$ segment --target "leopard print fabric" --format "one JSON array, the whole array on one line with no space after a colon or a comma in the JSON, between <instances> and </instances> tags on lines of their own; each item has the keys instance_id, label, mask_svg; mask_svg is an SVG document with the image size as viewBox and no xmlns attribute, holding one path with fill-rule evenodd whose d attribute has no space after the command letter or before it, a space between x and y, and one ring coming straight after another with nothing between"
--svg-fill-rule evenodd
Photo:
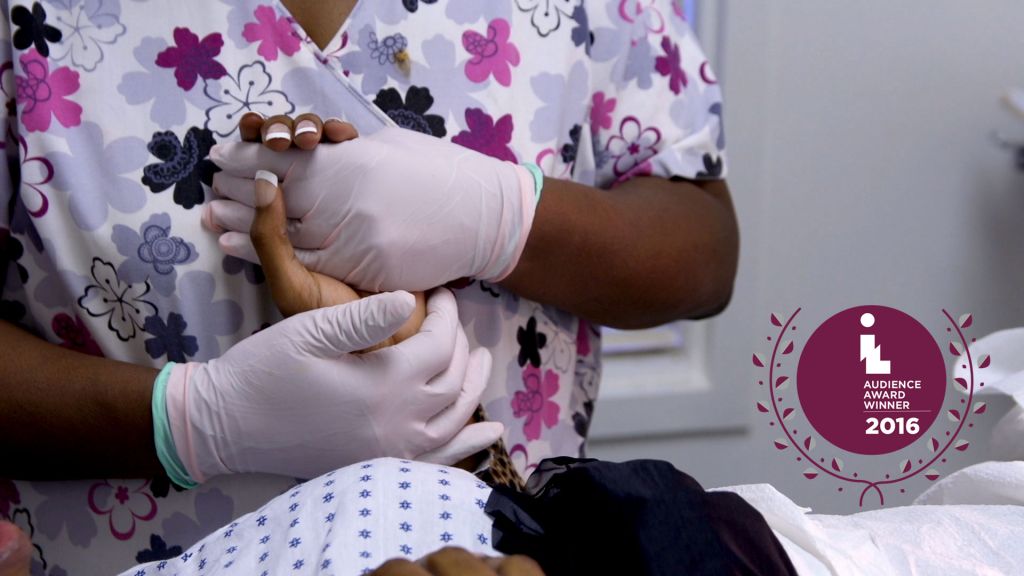
<instances>
[{"instance_id":1,"label":"leopard print fabric","mask_svg":"<svg viewBox=\"0 0 1024 576\"><path fill-rule=\"evenodd\" d=\"M525 482L513 464L502 438L500 438L486 450L490 460L489 466L477 473L477 477L491 486L499 485L507 487L520 492L525 489ZM486 413L482 406L478 406L473 417L473 422L482 422L488 420Z\"/></svg>"}]
</instances>

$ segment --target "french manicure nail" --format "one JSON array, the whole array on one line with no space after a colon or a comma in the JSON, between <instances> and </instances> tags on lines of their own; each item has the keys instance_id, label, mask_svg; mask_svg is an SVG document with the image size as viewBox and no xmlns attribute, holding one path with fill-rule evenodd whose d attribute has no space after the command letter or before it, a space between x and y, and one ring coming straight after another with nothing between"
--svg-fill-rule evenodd
<instances>
[{"instance_id":1,"label":"french manicure nail","mask_svg":"<svg viewBox=\"0 0 1024 576\"><path fill-rule=\"evenodd\" d=\"M270 186L265 183L261 184L261 181L257 181L255 192L255 203L257 208L263 208L270 205L274 200L276 193L276 189Z\"/></svg>"},{"instance_id":2,"label":"french manicure nail","mask_svg":"<svg viewBox=\"0 0 1024 576\"><path fill-rule=\"evenodd\" d=\"M277 187L279 182L278 178L276 174L270 171L264 170L258 170L255 174L255 179L259 180L263 180L271 184L272 186Z\"/></svg>"},{"instance_id":3,"label":"french manicure nail","mask_svg":"<svg viewBox=\"0 0 1024 576\"><path fill-rule=\"evenodd\" d=\"M302 120L296 125L294 133L295 136L306 133L316 132L318 129L317 125L311 120Z\"/></svg>"},{"instance_id":4,"label":"french manicure nail","mask_svg":"<svg viewBox=\"0 0 1024 576\"><path fill-rule=\"evenodd\" d=\"M265 136L264 137L264 141L279 139L291 140L291 132L287 126L281 123L275 123L268 128Z\"/></svg>"},{"instance_id":5,"label":"french manicure nail","mask_svg":"<svg viewBox=\"0 0 1024 576\"><path fill-rule=\"evenodd\" d=\"M260 170L256 172L255 202L258 207L265 207L271 204L274 200L277 193L276 189L278 181L277 177L274 173L264 170Z\"/></svg>"},{"instance_id":6,"label":"french manicure nail","mask_svg":"<svg viewBox=\"0 0 1024 576\"><path fill-rule=\"evenodd\" d=\"M325 124L329 122L335 122L342 123L345 121L344 120L338 117L330 117L325 120L324 121Z\"/></svg>"}]
</instances>

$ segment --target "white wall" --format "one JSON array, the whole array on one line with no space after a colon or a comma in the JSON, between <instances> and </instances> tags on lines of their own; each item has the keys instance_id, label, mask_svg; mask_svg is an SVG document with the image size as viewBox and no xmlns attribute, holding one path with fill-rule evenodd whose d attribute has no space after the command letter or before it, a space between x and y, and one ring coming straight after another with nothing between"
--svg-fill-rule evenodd
<instances>
[{"instance_id":1,"label":"white wall","mask_svg":"<svg viewBox=\"0 0 1024 576\"><path fill-rule=\"evenodd\" d=\"M667 459L708 486L769 481L796 501L824 512L857 510L857 499L835 493L839 484L802 478L803 466L785 459L770 446L775 435L753 409L757 375L749 360L752 351L763 348L769 312L788 313L801 305L804 324L819 323L832 313L857 304L884 304L907 310L935 333L945 331L940 310L975 313L975 336L1024 322L1024 174L1015 170L1011 155L989 140L993 129L1024 135L1024 123L1002 111L996 101L1005 86L1024 86L1024 3L1008 0L981 3L917 0L894 3L841 3L806 0L785 2L728 2L725 6L720 68L724 82L731 186L742 228L742 258L731 308L712 322L712 380L731 389L736 402L749 406L749 427L732 433L592 443L590 455L613 460L650 457ZM975 428L969 437L975 445L940 469L945 472L986 457L984 429ZM906 495L887 494L887 505L906 502L929 482L909 483ZM993 409L978 427L993 423L1002 411Z\"/></svg>"}]
</instances>

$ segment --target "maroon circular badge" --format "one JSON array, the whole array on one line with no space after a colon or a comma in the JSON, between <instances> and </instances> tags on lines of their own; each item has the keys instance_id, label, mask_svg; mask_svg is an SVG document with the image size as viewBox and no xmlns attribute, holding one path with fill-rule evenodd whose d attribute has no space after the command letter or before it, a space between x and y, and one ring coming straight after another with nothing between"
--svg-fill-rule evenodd
<instances>
[{"instance_id":1,"label":"maroon circular badge","mask_svg":"<svg viewBox=\"0 0 1024 576\"><path fill-rule=\"evenodd\" d=\"M896 309L882 306L858 306L835 314L814 331L801 352L797 372L797 390L800 404L813 428L825 439L841 449L858 454L873 455L895 452L914 442L931 426L943 406L946 384L946 371L941 350L927 329L912 317Z\"/></svg>"}]
</instances>

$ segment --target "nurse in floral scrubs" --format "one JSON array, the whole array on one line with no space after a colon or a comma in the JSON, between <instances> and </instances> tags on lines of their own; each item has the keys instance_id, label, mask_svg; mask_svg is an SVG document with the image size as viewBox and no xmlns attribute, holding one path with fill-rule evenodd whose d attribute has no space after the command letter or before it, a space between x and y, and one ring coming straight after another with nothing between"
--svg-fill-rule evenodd
<instances>
[{"instance_id":1,"label":"nurse in floral scrubs","mask_svg":"<svg viewBox=\"0 0 1024 576\"><path fill-rule=\"evenodd\" d=\"M106 0L16 1L3 2L0 82L6 97L7 171L0 186L0 248L5 276L0 311L0 475L24 480L0 480L0 512L32 535L36 573L112 573L136 563L181 556L193 543L304 479L369 458L392 455L448 463L493 441L496 428L451 427L425 435L423 426L451 405L459 410L482 403L524 475L548 456L581 454L600 378L598 325L632 328L715 314L727 304L735 272L738 233L727 189L719 89L679 5L668 0L326 1L264 0L149 2ZM452 287L431 293L427 319L439 328L409 339L413 361L352 362L348 353L368 347L356 326L387 328L404 320L395 296L369 297L325 320L301 315L280 321L248 239L254 188L241 186L270 152L258 144L239 144L238 121L246 111L296 120L266 127L299 140L302 112L351 122L360 133L351 150L379 152L385 163L344 164L366 184L417 166L406 182L422 188L398 203L395 189L359 189L324 145L303 157L309 171L282 174L293 244L306 265L370 292ZM428 397L432 383L444 381L450 397L408 423L376 411L331 413L358 405L383 406L380 397ZM463 148L475 151L476 174L494 175L488 197L456 177L450 189L429 178L422 158L439 158L438 171L450 171ZM346 368L344 386L321 385L317 379L267 379L250 366ZM399 424L372 443L337 441L367 436L381 421ZM531 173L540 193L526 200L523 175ZM298 336L313 338L309 347L283 346ZM395 126L420 133L406 139L393 137ZM486 364L485 386L473 374Z\"/></svg>"}]
</instances>

